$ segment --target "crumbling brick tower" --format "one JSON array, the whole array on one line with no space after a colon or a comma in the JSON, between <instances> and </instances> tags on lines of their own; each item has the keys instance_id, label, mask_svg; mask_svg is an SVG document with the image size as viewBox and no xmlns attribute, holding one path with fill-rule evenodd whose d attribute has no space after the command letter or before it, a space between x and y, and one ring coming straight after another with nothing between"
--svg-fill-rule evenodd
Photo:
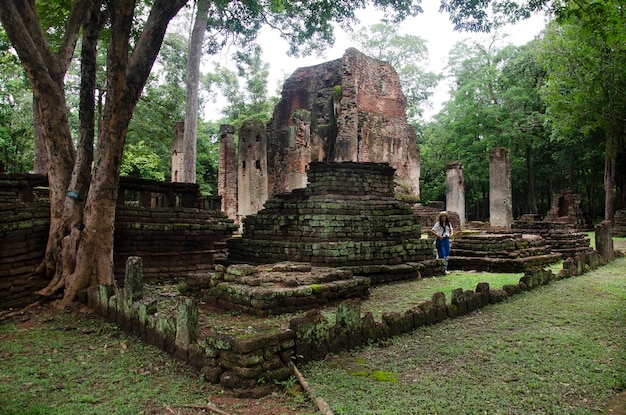
<instances>
[{"instance_id":1,"label":"crumbling brick tower","mask_svg":"<svg viewBox=\"0 0 626 415\"><path fill-rule=\"evenodd\" d=\"M314 66L297 69L285 83L280 100L268 125L267 156L268 188L269 195L288 192L294 189L306 187L308 165L313 161L330 162L386 162L396 170L395 179L396 189L418 197L420 162L415 130L407 121L405 112L406 102L397 73L388 63L370 58L353 48L349 48L341 59Z\"/></svg>"}]
</instances>

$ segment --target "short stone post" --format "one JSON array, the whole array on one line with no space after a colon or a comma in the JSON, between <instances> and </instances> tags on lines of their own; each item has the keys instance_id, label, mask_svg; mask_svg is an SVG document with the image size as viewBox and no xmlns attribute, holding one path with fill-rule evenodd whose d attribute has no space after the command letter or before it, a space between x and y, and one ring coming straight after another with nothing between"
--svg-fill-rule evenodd
<instances>
[{"instance_id":1,"label":"short stone post","mask_svg":"<svg viewBox=\"0 0 626 415\"><path fill-rule=\"evenodd\" d=\"M126 304L130 304L135 301L141 300L143 297L143 266L141 257L132 256L127 259L125 273L123 296Z\"/></svg>"},{"instance_id":2,"label":"short stone post","mask_svg":"<svg viewBox=\"0 0 626 415\"><path fill-rule=\"evenodd\" d=\"M460 161L452 161L446 165L446 210L458 213L459 217L459 224L461 228L465 228L465 198L464 189L463 166Z\"/></svg>"},{"instance_id":3,"label":"short stone post","mask_svg":"<svg viewBox=\"0 0 626 415\"><path fill-rule=\"evenodd\" d=\"M189 345L197 340L198 332L198 311L197 304L192 299L188 298L179 304L176 317L176 327L175 342L176 350L175 354L177 357L185 359L189 349Z\"/></svg>"},{"instance_id":4,"label":"short stone post","mask_svg":"<svg viewBox=\"0 0 626 415\"><path fill-rule=\"evenodd\" d=\"M500 228L510 229L513 221L512 212L512 190L511 171L510 154L509 150L503 147L496 147L491 150L489 156L489 168L490 190L489 196L490 200L490 226Z\"/></svg>"},{"instance_id":5,"label":"short stone post","mask_svg":"<svg viewBox=\"0 0 626 415\"><path fill-rule=\"evenodd\" d=\"M602 257L605 262L608 262L614 259L614 248L612 236L612 223L609 221L601 221L595 228L595 240L596 250Z\"/></svg>"}]
</instances>

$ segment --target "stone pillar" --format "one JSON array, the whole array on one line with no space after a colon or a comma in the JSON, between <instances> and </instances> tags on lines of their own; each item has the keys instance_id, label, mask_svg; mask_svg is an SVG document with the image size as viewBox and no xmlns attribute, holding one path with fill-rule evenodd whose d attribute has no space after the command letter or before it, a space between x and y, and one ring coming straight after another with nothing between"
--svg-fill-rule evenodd
<instances>
[{"instance_id":1,"label":"stone pillar","mask_svg":"<svg viewBox=\"0 0 626 415\"><path fill-rule=\"evenodd\" d=\"M465 228L465 198L464 189L463 166L460 161L452 161L446 165L446 210L458 213L459 217L459 224L461 228Z\"/></svg>"},{"instance_id":2,"label":"stone pillar","mask_svg":"<svg viewBox=\"0 0 626 415\"><path fill-rule=\"evenodd\" d=\"M248 215L257 213L263 206L269 195L268 186L267 143L267 137L266 126L262 121L256 120L245 121L239 131L238 150L238 213L239 219Z\"/></svg>"},{"instance_id":3,"label":"stone pillar","mask_svg":"<svg viewBox=\"0 0 626 415\"><path fill-rule=\"evenodd\" d=\"M183 168L183 149L184 127L184 122L179 122L174 125L174 135L172 145L172 169L171 182L182 182Z\"/></svg>"},{"instance_id":4,"label":"stone pillar","mask_svg":"<svg viewBox=\"0 0 626 415\"><path fill-rule=\"evenodd\" d=\"M311 159L310 147L311 145L311 115L309 111L301 109L293 112L291 118L291 124L289 128L288 142L289 152L286 169L285 185L286 191L291 191L295 189L305 188L307 184L307 169Z\"/></svg>"},{"instance_id":5,"label":"stone pillar","mask_svg":"<svg viewBox=\"0 0 626 415\"><path fill-rule=\"evenodd\" d=\"M489 156L489 168L490 190L489 196L490 202L490 226L500 228L510 229L513 220L512 215L512 191L511 170L510 155L509 150L503 147L496 147L491 150Z\"/></svg>"},{"instance_id":6,"label":"stone pillar","mask_svg":"<svg viewBox=\"0 0 626 415\"><path fill-rule=\"evenodd\" d=\"M237 221L237 158L234 140L235 127L231 125L220 125L220 132L219 160L218 179L218 194L221 198L221 210L226 214L228 218Z\"/></svg>"},{"instance_id":7,"label":"stone pillar","mask_svg":"<svg viewBox=\"0 0 626 415\"><path fill-rule=\"evenodd\" d=\"M612 223L609 221L602 221L596 226L595 231L595 239L596 251L601 255L605 262L608 262L614 259L614 247L612 237Z\"/></svg>"}]
</instances>

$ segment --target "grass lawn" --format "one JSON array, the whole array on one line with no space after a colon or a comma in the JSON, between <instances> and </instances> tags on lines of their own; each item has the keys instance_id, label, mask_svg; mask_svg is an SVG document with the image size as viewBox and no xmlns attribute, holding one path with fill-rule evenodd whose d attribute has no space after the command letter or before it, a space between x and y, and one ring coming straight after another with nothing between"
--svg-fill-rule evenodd
<instances>
[{"instance_id":1,"label":"grass lawn","mask_svg":"<svg viewBox=\"0 0 626 415\"><path fill-rule=\"evenodd\" d=\"M309 382L338 414L598 414L609 399L626 388L626 258L621 258L606 266L582 276L559 281L463 317L420 329L411 334L392 339L384 348L374 346L330 357L323 362L316 362L304 368L303 372Z\"/></svg>"},{"instance_id":2,"label":"grass lawn","mask_svg":"<svg viewBox=\"0 0 626 415\"><path fill-rule=\"evenodd\" d=\"M329 403L335 414L597 414L611 397L626 388L626 258L622 258L582 276L560 281L459 318L421 329L386 342L385 347L375 345L335 356L302 368L307 380ZM219 385L206 384L197 372L153 347L144 345L134 337L80 309L58 312L46 306L34 309L0 325L0 414L187 414L210 413L205 407L213 404L227 413L245 415L302 415L319 413L303 394L289 390L257 400L234 398L223 391ZM361 308L379 317L382 311L403 311L431 297L435 291L445 292L448 301L452 290L460 287L472 289L481 281L488 281L493 288L518 281L521 274L491 274L455 272L443 278L433 278L375 288ZM626 249L626 239L616 237L616 249Z\"/></svg>"}]
</instances>

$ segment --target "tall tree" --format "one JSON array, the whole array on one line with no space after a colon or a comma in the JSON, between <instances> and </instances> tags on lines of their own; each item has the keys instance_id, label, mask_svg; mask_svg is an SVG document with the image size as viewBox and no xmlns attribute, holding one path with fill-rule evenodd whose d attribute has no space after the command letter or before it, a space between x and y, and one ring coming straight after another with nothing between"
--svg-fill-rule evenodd
<instances>
[{"instance_id":1,"label":"tall tree","mask_svg":"<svg viewBox=\"0 0 626 415\"><path fill-rule=\"evenodd\" d=\"M442 170L446 162L457 158L465 164L468 211L477 218L483 219L488 191L487 155L490 149L496 146L506 146L512 150L511 157L516 172L526 171L526 177L517 173L513 180L515 205L519 207L518 213L538 213L534 183L535 169L532 165L533 149L548 138L544 127L545 109L538 92L545 76L543 68L537 61L534 43L522 47L502 46L502 40L496 33L488 41L457 44L450 55L449 69L453 80L453 98L436 118L437 124L425 130L425 147L436 154L445 154L446 159L437 169Z\"/></svg>"},{"instance_id":2,"label":"tall tree","mask_svg":"<svg viewBox=\"0 0 626 415\"><path fill-rule=\"evenodd\" d=\"M626 14L620 1L601 2L581 0L570 6L564 13L560 24L553 24L546 36L546 44L543 58L550 71L549 80L544 90L550 116L556 132L565 138L571 137L573 132L579 132L585 135L594 135L600 132L604 135L605 168L604 172L605 208L604 220L612 221L614 216L617 156L623 150L626 134L626 74L623 69L626 64L626 35L623 28L626 23Z\"/></svg>"},{"instance_id":3,"label":"tall tree","mask_svg":"<svg viewBox=\"0 0 626 415\"><path fill-rule=\"evenodd\" d=\"M250 44L244 49L237 51L234 55L237 70L232 70L223 66L216 65L215 71L209 74L205 79L206 84L218 88L228 102L222 112L225 117L220 122L233 125L238 129L246 120L255 119L266 122L270 120L274 106L277 102L277 97L268 97L269 65L261 59L262 48L256 44Z\"/></svg>"},{"instance_id":4,"label":"tall tree","mask_svg":"<svg viewBox=\"0 0 626 415\"><path fill-rule=\"evenodd\" d=\"M196 158L197 136L198 102L198 95L202 49L204 37L206 30L210 0L196 0L197 11L189 43L188 53L186 89L186 109L184 125L183 150L183 162L182 181L189 183L196 183Z\"/></svg>"}]
</instances>

